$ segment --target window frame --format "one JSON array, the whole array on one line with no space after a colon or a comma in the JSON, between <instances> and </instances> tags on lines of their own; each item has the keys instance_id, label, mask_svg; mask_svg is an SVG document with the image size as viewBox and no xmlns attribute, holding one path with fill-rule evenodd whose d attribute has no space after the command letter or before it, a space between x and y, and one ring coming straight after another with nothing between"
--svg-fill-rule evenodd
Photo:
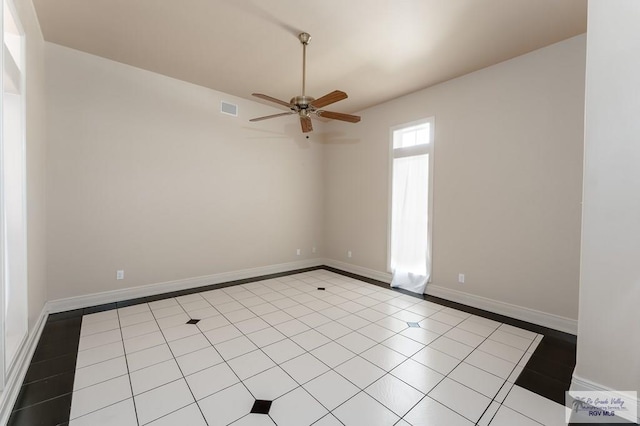
<instances>
[{"instance_id":1,"label":"window frame","mask_svg":"<svg viewBox=\"0 0 640 426\"><path fill-rule=\"evenodd\" d=\"M428 282L432 282L433 272L433 252L432 248L433 232L433 195L435 136L435 116L431 116L426 118L393 126L390 128L389 135L388 170L388 201L387 240L387 272L392 273L391 264L392 229L393 193L394 159L419 155L428 154L429 163L428 202L428 210L427 243L430 255L428 269L430 271ZM410 147L394 148L394 136L397 131L419 126L429 124L429 143Z\"/></svg>"}]
</instances>

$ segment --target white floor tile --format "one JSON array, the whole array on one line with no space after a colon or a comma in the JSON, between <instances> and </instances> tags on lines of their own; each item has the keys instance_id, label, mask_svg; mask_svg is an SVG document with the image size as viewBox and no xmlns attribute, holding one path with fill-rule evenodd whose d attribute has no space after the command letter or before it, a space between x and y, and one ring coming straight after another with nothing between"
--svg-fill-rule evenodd
<instances>
[{"instance_id":1,"label":"white floor tile","mask_svg":"<svg viewBox=\"0 0 640 426\"><path fill-rule=\"evenodd\" d=\"M249 414L236 421L231 424L233 426L276 426L269 416L261 414L249 413Z\"/></svg>"},{"instance_id":2,"label":"white floor tile","mask_svg":"<svg viewBox=\"0 0 640 426\"><path fill-rule=\"evenodd\" d=\"M291 337L294 342L306 350L310 351L316 348L329 342L330 340L326 337L315 330L311 329Z\"/></svg>"},{"instance_id":3,"label":"white floor tile","mask_svg":"<svg viewBox=\"0 0 640 426\"><path fill-rule=\"evenodd\" d=\"M137 314L151 312L149 307L147 303L138 304L126 307L117 309L118 316L121 318Z\"/></svg>"},{"instance_id":4,"label":"white floor tile","mask_svg":"<svg viewBox=\"0 0 640 426\"><path fill-rule=\"evenodd\" d=\"M365 388L385 374L385 371L366 360L358 356L357 356L335 368L335 371L342 375L361 389Z\"/></svg>"},{"instance_id":5,"label":"white floor tile","mask_svg":"<svg viewBox=\"0 0 640 426\"><path fill-rule=\"evenodd\" d=\"M149 366L162 362L173 359L173 355L167 344L163 344L126 355L128 367L130 372L136 371Z\"/></svg>"},{"instance_id":6,"label":"white floor tile","mask_svg":"<svg viewBox=\"0 0 640 426\"><path fill-rule=\"evenodd\" d=\"M78 352L76 363L76 368L80 368L84 367L118 357L124 355L124 349L123 342L119 341L104 345L94 348Z\"/></svg>"},{"instance_id":7,"label":"white floor tile","mask_svg":"<svg viewBox=\"0 0 640 426\"><path fill-rule=\"evenodd\" d=\"M185 314L184 308L177 304L172 306L153 310L153 315L156 319L160 319L173 316L180 314Z\"/></svg>"},{"instance_id":8,"label":"white floor tile","mask_svg":"<svg viewBox=\"0 0 640 426\"><path fill-rule=\"evenodd\" d=\"M505 380L484 371L464 362L457 366L450 374L448 377L488 397L493 399L500 389Z\"/></svg>"},{"instance_id":9,"label":"white floor tile","mask_svg":"<svg viewBox=\"0 0 640 426\"><path fill-rule=\"evenodd\" d=\"M247 334L264 329L271 326L263 320L257 317L233 323L242 333Z\"/></svg>"},{"instance_id":10,"label":"white floor tile","mask_svg":"<svg viewBox=\"0 0 640 426\"><path fill-rule=\"evenodd\" d=\"M129 339L156 331L160 331L158 325L155 321L150 321L146 322L140 323L137 324L121 328L123 339Z\"/></svg>"},{"instance_id":11,"label":"white floor tile","mask_svg":"<svg viewBox=\"0 0 640 426\"><path fill-rule=\"evenodd\" d=\"M313 313L313 310L301 304L297 304L283 309L282 310L290 315L295 318L299 319L309 314Z\"/></svg>"},{"instance_id":12,"label":"white floor tile","mask_svg":"<svg viewBox=\"0 0 640 426\"><path fill-rule=\"evenodd\" d=\"M348 349L353 352L357 354L361 353L377 344L376 342L356 332L353 332L336 340L336 342L340 344Z\"/></svg>"},{"instance_id":13,"label":"white floor tile","mask_svg":"<svg viewBox=\"0 0 640 426\"><path fill-rule=\"evenodd\" d=\"M303 387L327 409L332 410L353 396L361 390L343 377L333 371L328 371L322 375L306 383Z\"/></svg>"},{"instance_id":14,"label":"white floor tile","mask_svg":"<svg viewBox=\"0 0 640 426\"><path fill-rule=\"evenodd\" d=\"M385 328L380 325L372 323L358 330L358 332L362 334L379 343L395 335L394 332Z\"/></svg>"},{"instance_id":15,"label":"white floor tile","mask_svg":"<svg viewBox=\"0 0 640 426\"><path fill-rule=\"evenodd\" d=\"M380 320L388 316L387 314L371 308L362 309L362 306L360 309L354 312L354 314L367 320L371 322L375 322ZM359 305L358 304L354 302L355 305ZM341 307L345 307L342 304Z\"/></svg>"},{"instance_id":16,"label":"white floor tile","mask_svg":"<svg viewBox=\"0 0 640 426\"><path fill-rule=\"evenodd\" d=\"M220 315L219 311L218 311L214 308L210 306L209 306L205 308L192 310L188 311L188 313L191 318L198 319L204 319L219 315Z\"/></svg>"},{"instance_id":17,"label":"white floor tile","mask_svg":"<svg viewBox=\"0 0 640 426\"><path fill-rule=\"evenodd\" d=\"M101 321L91 322L85 322L83 316L83 323L82 321L80 336L82 337L93 334L107 331L114 330L120 328L119 322L117 318Z\"/></svg>"},{"instance_id":18,"label":"white floor tile","mask_svg":"<svg viewBox=\"0 0 640 426\"><path fill-rule=\"evenodd\" d=\"M485 338L487 337L495 331L495 327L485 325L473 320L473 318L469 318L458 325L458 328L465 330Z\"/></svg>"},{"instance_id":19,"label":"white floor tile","mask_svg":"<svg viewBox=\"0 0 640 426\"><path fill-rule=\"evenodd\" d=\"M444 377L443 375L411 359L408 359L390 372L392 374L415 388L425 394L431 391Z\"/></svg>"},{"instance_id":20,"label":"white floor tile","mask_svg":"<svg viewBox=\"0 0 640 426\"><path fill-rule=\"evenodd\" d=\"M461 323L464 319L457 316L451 315L450 313L446 313L442 311L440 311L430 316L429 318L452 326L456 326Z\"/></svg>"},{"instance_id":21,"label":"white floor tile","mask_svg":"<svg viewBox=\"0 0 640 426\"><path fill-rule=\"evenodd\" d=\"M517 364L525 353L525 349L518 349L508 345L489 339L488 339L477 348L482 351L498 357L514 364Z\"/></svg>"},{"instance_id":22,"label":"white floor tile","mask_svg":"<svg viewBox=\"0 0 640 426\"><path fill-rule=\"evenodd\" d=\"M500 408L501 404L495 401L493 401L490 405L477 423L477 426L488 426L493 419L494 416L499 408Z\"/></svg>"},{"instance_id":23,"label":"white floor tile","mask_svg":"<svg viewBox=\"0 0 640 426\"><path fill-rule=\"evenodd\" d=\"M280 323L273 326L288 337L291 337L301 333L310 329L308 326L296 319L293 319L288 321Z\"/></svg>"},{"instance_id":24,"label":"white floor tile","mask_svg":"<svg viewBox=\"0 0 640 426\"><path fill-rule=\"evenodd\" d=\"M239 356L243 355L252 351L256 350L257 348L247 337L243 336L230 340L214 345L216 349L225 360L229 360Z\"/></svg>"},{"instance_id":25,"label":"white floor tile","mask_svg":"<svg viewBox=\"0 0 640 426\"><path fill-rule=\"evenodd\" d=\"M464 361L468 363L506 380L509 376L514 368L515 364L479 350L474 350Z\"/></svg>"},{"instance_id":26,"label":"white floor tile","mask_svg":"<svg viewBox=\"0 0 640 426\"><path fill-rule=\"evenodd\" d=\"M216 304L212 302L213 306L220 312L223 314L225 314L241 309L246 309L243 305L236 301L230 301L232 302L228 302L220 304Z\"/></svg>"},{"instance_id":27,"label":"white floor tile","mask_svg":"<svg viewBox=\"0 0 640 426\"><path fill-rule=\"evenodd\" d=\"M460 360L441 352L427 346L410 358L444 375L448 374L459 364Z\"/></svg>"},{"instance_id":28,"label":"white floor tile","mask_svg":"<svg viewBox=\"0 0 640 426\"><path fill-rule=\"evenodd\" d=\"M198 403L209 425L226 425L247 415L250 411L254 402L254 398L241 383L237 384L201 400Z\"/></svg>"},{"instance_id":29,"label":"white floor tile","mask_svg":"<svg viewBox=\"0 0 640 426\"><path fill-rule=\"evenodd\" d=\"M70 415L70 419L74 419L118 402L131 398L131 389L128 376L122 376L84 388L73 393Z\"/></svg>"},{"instance_id":30,"label":"white floor tile","mask_svg":"<svg viewBox=\"0 0 640 426\"><path fill-rule=\"evenodd\" d=\"M233 325L227 325L204 332L204 336L209 340L212 345L215 345L242 336L242 333Z\"/></svg>"},{"instance_id":31,"label":"white floor tile","mask_svg":"<svg viewBox=\"0 0 640 426\"><path fill-rule=\"evenodd\" d=\"M522 426L540 426L541 424L503 405L498 410L490 425L495 426L511 426L515 425Z\"/></svg>"},{"instance_id":32,"label":"white floor tile","mask_svg":"<svg viewBox=\"0 0 640 426\"><path fill-rule=\"evenodd\" d=\"M197 334L192 336L185 338L173 341L168 343L171 350L174 356L177 357L202 349L209 347L211 347L211 343L209 341L203 334Z\"/></svg>"},{"instance_id":33,"label":"white floor tile","mask_svg":"<svg viewBox=\"0 0 640 426\"><path fill-rule=\"evenodd\" d=\"M514 334L521 337L532 340L532 339L536 338L536 333L526 330L519 328L506 324L501 324L499 328L499 330L513 334Z\"/></svg>"},{"instance_id":34,"label":"white floor tile","mask_svg":"<svg viewBox=\"0 0 640 426\"><path fill-rule=\"evenodd\" d=\"M73 388L74 391L111 379L128 374L126 358L122 356L117 358L116 358L82 368L77 369L75 373Z\"/></svg>"},{"instance_id":35,"label":"white floor tile","mask_svg":"<svg viewBox=\"0 0 640 426\"><path fill-rule=\"evenodd\" d=\"M223 362L223 359L213 347L207 347L175 358L184 376L186 376Z\"/></svg>"},{"instance_id":36,"label":"white floor tile","mask_svg":"<svg viewBox=\"0 0 640 426\"><path fill-rule=\"evenodd\" d=\"M436 400L451 409L455 411L474 423L478 421L485 410L491 403L490 399L471 389L448 378L444 378L429 394L429 397Z\"/></svg>"},{"instance_id":37,"label":"white floor tile","mask_svg":"<svg viewBox=\"0 0 640 426\"><path fill-rule=\"evenodd\" d=\"M180 379L136 396L135 398L136 409L140 426L146 425L152 421L158 419L179 409L188 406L194 402L193 397L184 379Z\"/></svg>"},{"instance_id":38,"label":"white floor tile","mask_svg":"<svg viewBox=\"0 0 640 426\"><path fill-rule=\"evenodd\" d=\"M144 322L156 320L150 310L143 312L134 314L126 316L120 316L120 323L121 327L124 327Z\"/></svg>"},{"instance_id":39,"label":"white floor tile","mask_svg":"<svg viewBox=\"0 0 640 426\"><path fill-rule=\"evenodd\" d=\"M313 312L309 314L298 318L301 322L305 323L308 327L314 328L327 323L332 320L316 312Z\"/></svg>"},{"instance_id":40,"label":"white floor tile","mask_svg":"<svg viewBox=\"0 0 640 426\"><path fill-rule=\"evenodd\" d=\"M118 320L118 314L116 310L109 310L106 311L85 315L82 318L82 325L100 322L108 320Z\"/></svg>"},{"instance_id":41,"label":"white floor tile","mask_svg":"<svg viewBox=\"0 0 640 426\"><path fill-rule=\"evenodd\" d=\"M262 319L269 323L270 325L275 326L282 323L289 321L294 320L294 318L281 310L277 310L277 311L263 315L262 314Z\"/></svg>"},{"instance_id":42,"label":"white floor tile","mask_svg":"<svg viewBox=\"0 0 640 426\"><path fill-rule=\"evenodd\" d=\"M322 417L327 414L327 410L302 388L300 387L275 400L272 405L269 414L278 426L295 426L310 425Z\"/></svg>"},{"instance_id":43,"label":"white floor tile","mask_svg":"<svg viewBox=\"0 0 640 426\"><path fill-rule=\"evenodd\" d=\"M433 341L429 346L430 348L438 350L459 360L462 360L468 356L474 349L474 348L466 345L455 340L450 339L444 336L443 336Z\"/></svg>"},{"instance_id":44,"label":"white floor tile","mask_svg":"<svg viewBox=\"0 0 640 426\"><path fill-rule=\"evenodd\" d=\"M190 324L183 324L173 327L167 328L162 330L166 340L169 342L187 337L201 333L196 325Z\"/></svg>"},{"instance_id":45,"label":"white floor tile","mask_svg":"<svg viewBox=\"0 0 640 426\"><path fill-rule=\"evenodd\" d=\"M363 425L374 426L379 426L394 425L399 419L399 417L364 392L361 392L333 411L332 414L338 418L345 426L359 426Z\"/></svg>"},{"instance_id":46,"label":"white floor tile","mask_svg":"<svg viewBox=\"0 0 640 426\"><path fill-rule=\"evenodd\" d=\"M404 418L408 422L413 426L437 426L441 425L452 426L471 426L474 424L467 419L443 405L427 396L416 405Z\"/></svg>"},{"instance_id":47,"label":"white floor tile","mask_svg":"<svg viewBox=\"0 0 640 426\"><path fill-rule=\"evenodd\" d=\"M438 321L429 317L419 322L420 326L425 329L435 333L441 335L447 332L453 328L451 325Z\"/></svg>"},{"instance_id":48,"label":"white floor tile","mask_svg":"<svg viewBox=\"0 0 640 426\"><path fill-rule=\"evenodd\" d=\"M247 320L251 318L255 318L256 316L251 310L246 308L242 308L231 312L227 312L223 315L230 321L235 324L235 323Z\"/></svg>"},{"instance_id":49,"label":"white floor tile","mask_svg":"<svg viewBox=\"0 0 640 426\"><path fill-rule=\"evenodd\" d=\"M282 368L275 366L244 381L245 385L256 399L269 400L274 400L299 386Z\"/></svg>"},{"instance_id":50,"label":"white floor tile","mask_svg":"<svg viewBox=\"0 0 640 426\"><path fill-rule=\"evenodd\" d=\"M179 313L179 314L171 316L161 318L156 320L160 328L163 329L169 328L185 324L191 318L185 313Z\"/></svg>"},{"instance_id":51,"label":"white floor tile","mask_svg":"<svg viewBox=\"0 0 640 426\"><path fill-rule=\"evenodd\" d=\"M149 426L174 426L178 425L187 426L208 426L197 404L194 403L158 419L150 423Z\"/></svg>"},{"instance_id":52,"label":"white floor tile","mask_svg":"<svg viewBox=\"0 0 640 426\"><path fill-rule=\"evenodd\" d=\"M280 365L294 380L300 384L303 384L329 370L327 366L311 355L307 353L290 360Z\"/></svg>"},{"instance_id":53,"label":"white floor tile","mask_svg":"<svg viewBox=\"0 0 640 426\"><path fill-rule=\"evenodd\" d=\"M256 346L261 347L267 346L276 342L286 339L286 336L281 333L276 329L270 326L266 328L246 335Z\"/></svg>"},{"instance_id":54,"label":"white floor tile","mask_svg":"<svg viewBox=\"0 0 640 426\"><path fill-rule=\"evenodd\" d=\"M350 313L336 306L332 306L332 307L319 311L321 314L333 320L336 320L344 317L350 315Z\"/></svg>"},{"instance_id":55,"label":"white floor tile","mask_svg":"<svg viewBox=\"0 0 640 426\"><path fill-rule=\"evenodd\" d=\"M409 327L401 332L400 334L406 337L425 345L429 345L432 342L440 337L440 335L434 332L425 329L420 327Z\"/></svg>"},{"instance_id":56,"label":"white floor tile","mask_svg":"<svg viewBox=\"0 0 640 426\"><path fill-rule=\"evenodd\" d=\"M387 374L369 386L364 390L372 397L399 416L402 417L416 404L422 399L425 395L392 375Z\"/></svg>"},{"instance_id":57,"label":"white floor tile","mask_svg":"<svg viewBox=\"0 0 640 426\"><path fill-rule=\"evenodd\" d=\"M208 318L202 319L196 326L203 332L204 332L225 326L228 326L230 323L225 316L221 315L216 315Z\"/></svg>"},{"instance_id":58,"label":"white floor tile","mask_svg":"<svg viewBox=\"0 0 640 426\"><path fill-rule=\"evenodd\" d=\"M474 348L481 344L485 339L484 337L478 335L471 332L458 327L454 327L446 333L443 336Z\"/></svg>"},{"instance_id":59,"label":"white floor tile","mask_svg":"<svg viewBox=\"0 0 640 426\"><path fill-rule=\"evenodd\" d=\"M357 330L371 323L369 321L356 315L350 314L350 315L340 318L336 321L341 324L353 330Z\"/></svg>"},{"instance_id":60,"label":"white floor tile","mask_svg":"<svg viewBox=\"0 0 640 426\"><path fill-rule=\"evenodd\" d=\"M418 314L417 313L405 310L402 310L397 312L392 315L393 317L406 322L419 322L425 319L426 318L422 315Z\"/></svg>"},{"instance_id":61,"label":"white floor tile","mask_svg":"<svg viewBox=\"0 0 640 426\"><path fill-rule=\"evenodd\" d=\"M327 323L316 328L317 331L324 335L333 340L337 339L349 333L353 330L335 321L330 321L332 322Z\"/></svg>"},{"instance_id":62,"label":"white floor tile","mask_svg":"<svg viewBox=\"0 0 640 426\"><path fill-rule=\"evenodd\" d=\"M387 317L380 320L375 322L375 323L388 329L396 333L397 333L409 327L406 322L392 317Z\"/></svg>"},{"instance_id":63,"label":"white floor tile","mask_svg":"<svg viewBox=\"0 0 640 426\"><path fill-rule=\"evenodd\" d=\"M175 360L172 359L161 363L135 371L130 374L131 383L134 395L137 395L178 379L183 377L181 372Z\"/></svg>"},{"instance_id":64,"label":"white floor tile","mask_svg":"<svg viewBox=\"0 0 640 426\"><path fill-rule=\"evenodd\" d=\"M211 308L211 305L205 300L201 298L200 300L195 300L191 302L181 304L183 309L187 312L189 313L202 309Z\"/></svg>"},{"instance_id":65,"label":"white floor tile","mask_svg":"<svg viewBox=\"0 0 640 426\"><path fill-rule=\"evenodd\" d=\"M342 346L334 342L330 342L325 345L319 347L311 351L311 354L330 367L333 368L354 357L356 355Z\"/></svg>"},{"instance_id":66,"label":"white floor tile","mask_svg":"<svg viewBox=\"0 0 640 426\"><path fill-rule=\"evenodd\" d=\"M122 341L122 338L120 329L115 329L117 330L112 330L93 334L86 336L80 337L78 351L82 351L93 348L105 345L106 344Z\"/></svg>"},{"instance_id":67,"label":"white floor tile","mask_svg":"<svg viewBox=\"0 0 640 426\"><path fill-rule=\"evenodd\" d=\"M262 304L251 307L250 310L255 314L259 316L261 316L278 311L280 309L275 306L269 303L264 303L264 300Z\"/></svg>"},{"instance_id":68,"label":"white floor tile","mask_svg":"<svg viewBox=\"0 0 640 426\"><path fill-rule=\"evenodd\" d=\"M197 401L203 398L235 384L239 382L239 380L233 371L228 367L226 363L222 363L190 375L185 378Z\"/></svg>"},{"instance_id":69,"label":"white floor tile","mask_svg":"<svg viewBox=\"0 0 640 426\"><path fill-rule=\"evenodd\" d=\"M149 301L148 305L152 311L156 311L157 310L162 309L173 306L178 306L179 304L175 298L167 298L169 299L164 299L156 301L150 302Z\"/></svg>"},{"instance_id":70,"label":"white floor tile","mask_svg":"<svg viewBox=\"0 0 640 426\"><path fill-rule=\"evenodd\" d=\"M489 339L511 346L524 351L528 350L529 347L535 336L529 338L525 338L499 329L489 336Z\"/></svg>"},{"instance_id":71,"label":"white floor tile","mask_svg":"<svg viewBox=\"0 0 640 426\"><path fill-rule=\"evenodd\" d=\"M330 413L323 417L315 423L313 423L313 426L342 426L342 423L338 420Z\"/></svg>"},{"instance_id":72,"label":"white floor tile","mask_svg":"<svg viewBox=\"0 0 640 426\"><path fill-rule=\"evenodd\" d=\"M233 369L237 376L242 380L246 379L270 368L275 366L274 362L260 350L256 350L240 356L228 361L229 366Z\"/></svg>"},{"instance_id":73,"label":"white floor tile","mask_svg":"<svg viewBox=\"0 0 640 426\"><path fill-rule=\"evenodd\" d=\"M138 426L136 414L133 402L133 399L130 398L125 400L93 412L70 421L69 426Z\"/></svg>"},{"instance_id":74,"label":"white floor tile","mask_svg":"<svg viewBox=\"0 0 640 426\"><path fill-rule=\"evenodd\" d=\"M267 346L261 349L274 361L279 364L296 357L304 353L306 351L289 339L285 339L281 341Z\"/></svg>"},{"instance_id":75,"label":"white floor tile","mask_svg":"<svg viewBox=\"0 0 640 426\"><path fill-rule=\"evenodd\" d=\"M396 367L407 359L405 356L385 346L379 344L361 353L360 356L376 365L386 371L389 371Z\"/></svg>"},{"instance_id":76,"label":"white floor tile","mask_svg":"<svg viewBox=\"0 0 640 426\"><path fill-rule=\"evenodd\" d=\"M422 349L424 345L420 343L401 335L398 334L382 342L381 344L387 347L408 357L413 355Z\"/></svg>"},{"instance_id":77,"label":"white floor tile","mask_svg":"<svg viewBox=\"0 0 640 426\"><path fill-rule=\"evenodd\" d=\"M142 350L146 349L166 343L164 337L160 331L147 334L131 339L124 340L125 352L128 354Z\"/></svg>"},{"instance_id":78,"label":"white floor tile","mask_svg":"<svg viewBox=\"0 0 640 426\"><path fill-rule=\"evenodd\" d=\"M565 407L519 386L514 385L503 404L516 411L547 426L565 425Z\"/></svg>"}]
</instances>

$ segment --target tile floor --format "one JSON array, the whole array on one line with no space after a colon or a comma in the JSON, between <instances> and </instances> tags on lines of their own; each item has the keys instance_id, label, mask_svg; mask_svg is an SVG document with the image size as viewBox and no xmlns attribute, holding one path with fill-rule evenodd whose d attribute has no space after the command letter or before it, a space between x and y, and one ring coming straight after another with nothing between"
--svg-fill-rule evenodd
<instances>
[{"instance_id":1,"label":"tile floor","mask_svg":"<svg viewBox=\"0 0 640 426\"><path fill-rule=\"evenodd\" d=\"M41 340L23 387L52 365L44 365L54 356L55 364L75 362L75 370L46 379L53 382L43 391L21 392L10 424L33 424L38 410L46 412L49 420L39 424L80 426L249 425L348 425L564 425L564 406L514 384L543 337L535 333L321 269L308 272L138 304L57 321L76 335L77 355L65 349L74 345L59 333L54 341ZM56 389L72 382L72 392L57 397ZM70 403L66 413L57 406ZM56 322L46 324L55 330Z\"/></svg>"}]
</instances>

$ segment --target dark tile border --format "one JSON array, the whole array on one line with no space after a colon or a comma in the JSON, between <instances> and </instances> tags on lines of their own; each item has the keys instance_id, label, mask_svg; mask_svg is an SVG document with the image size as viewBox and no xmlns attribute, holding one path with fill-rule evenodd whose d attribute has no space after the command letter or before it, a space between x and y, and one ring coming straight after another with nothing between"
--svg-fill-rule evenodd
<instances>
[{"instance_id":1,"label":"dark tile border","mask_svg":"<svg viewBox=\"0 0 640 426\"><path fill-rule=\"evenodd\" d=\"M49 315L7 426L66 425L69 419L82 316L129 306L260 281L322 269L397 292L531 331L545 336L535 353L535 363L529 362L518 379L527 388L528 383L539 384L534 392L553 400L558 400L560 386L556 376L566 377L566 372L555 372L549 375L540 370L549 356L553 357L552 362L557 362L557 355L563 361L562 366L574 370L576 336L491 312L433 296L415 294L402 289L392 288L387 283L327 266L318 266L191 288L177 291L56 313ZM552 397L543 394L545 387ZM570 353L572 349L574 353L572 362ZM538 354L541 345L543 350ZM544 382L548 378L550 382Z\"/></svg>"}]
</instances>

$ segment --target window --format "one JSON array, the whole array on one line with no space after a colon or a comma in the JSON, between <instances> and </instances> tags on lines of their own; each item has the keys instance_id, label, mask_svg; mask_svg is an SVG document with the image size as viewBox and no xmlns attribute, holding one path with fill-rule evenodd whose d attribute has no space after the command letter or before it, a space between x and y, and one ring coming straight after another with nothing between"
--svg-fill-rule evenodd
<instances>
[{"instance_id":1,"label":"window","mask_svg":"<svg viewBox=\"0 0 640 426\"><path fill-rule=\"evenodd\" d=\"M431 274L431 211L433 163L433 118L425 120L393 128L391 134L391 192L389 250L389 268L393 275L392 286L402 288L422 294Z\"/></svg>"},{"instance_id":2,"label":"window","mask_svg":"<svg viewBox=\"0 0 640 426\"><path fill-rule=\"evenodd\" d=\"M0 338L0 383L12 370L16 357L25 341L28 329L27 292L26 197L25 120L25 70L24 35L18 16L11 0L3 0L2 16L2 81L1 112L2 127L0 150L0 273L2 288L0 294L0 319L2 334Z\"/></svg>"}]
</instances>

